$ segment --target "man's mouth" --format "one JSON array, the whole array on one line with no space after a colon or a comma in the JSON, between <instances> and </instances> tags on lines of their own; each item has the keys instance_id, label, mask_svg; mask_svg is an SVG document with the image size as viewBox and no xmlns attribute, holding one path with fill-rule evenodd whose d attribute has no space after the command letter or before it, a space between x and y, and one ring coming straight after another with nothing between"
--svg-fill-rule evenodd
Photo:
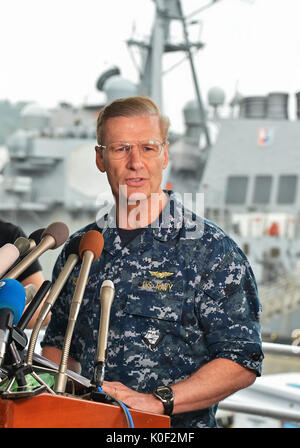
<instances>
[{"instance_id":1,"label":"man's mouth","mask_svg":"<svg viewBox=\"0 0 300 448\"><path fill-rule=\"evenodd\" d=\"M137 177L133 178L127 178L126 180L126 184L129 185L140 185L147 179L140 177Z\"/></svg>"}]
</instances>

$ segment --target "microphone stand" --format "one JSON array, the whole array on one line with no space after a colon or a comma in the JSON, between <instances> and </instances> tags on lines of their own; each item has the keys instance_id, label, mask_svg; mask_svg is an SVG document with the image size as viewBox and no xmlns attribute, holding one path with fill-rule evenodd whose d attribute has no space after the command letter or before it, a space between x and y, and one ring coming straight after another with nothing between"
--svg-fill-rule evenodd
<instances>
[{"instance_id":1,"label":"microphone stand","mask_svg":"<svg viewBox=\"0 0 300 448\"><path fill-rule=\"evenodd\" d=\"M59 294L66 282L70 274L78 261L78 255L74 254L70 254L64 267L59 276L57 280L54 284L49 294L44 303L36 322L32 332L27 353L27 364L32 365L34 352L35 347L40 329L47 315L50 311L56 300Z\"/></svg>"},{"instance_id":2,"label":"microphone stand","mask_svg":"<svg viewBox=\"0 0 300 448\"><path fill-rule=\"evenodd\" d=\"M17 325L11 325L8 347L8 351L5 355L5 362L7 374L0 383L0 397L9 399L27 396L34 396L46 390L51 393L54 394L50 387L33 371L32 366L25 363L23 352L27 344L27 337L25 333L25 329L29 321L47 292L51 286L51 281L45 281L40 288L30 304L24 312ZM26 379L26 375L30 374L40 385L39 388L32 390L27 390L28 386ZM17 382L18 387L16 392L11 391L15 381ZM1 389L3 385L5 389Z\"/></svg>"},{"instance_id":3,"label":"microphone stand","mask_svg":"<svg viewBox=\"0 0 300 448\"><path fill-rule=\"evenodd\" d=\"M7 370L7 374L0 383L0 394L1 398L8 399L22 398L37 395L42 392L47 391L53 394L55 394L51 388L33 371L32 366L25 364L23 358L23 351L27 344L27 338L25 332L13 325L10 337L11 340L8 346L8 353L6 353L6 358L9 365L6 369ZM27 390L28 386L26 379L26 375L29 374L41 385L33 390ZM18 386L17 391L11 391L16 380Z\"/></svg>"},{"instance_id":4,"label":"microphone stand","mask_svg":"<svg viewBox=\"0 0 300 448\"><path fill-rule=\"evenodd\" d=\"M86 286L91 266L94 260L94 255L92 251L86 250L83 254L82 260L82 264L79 275L78 277L74 294L70 309L68 323L65 335L64 343L62 351L62 355L57 376L56 375L55 388L56 393L64 393L66 388L67 380L67 366L70 347L75 325L80 308Z\"/></svg>"}]
</instances>

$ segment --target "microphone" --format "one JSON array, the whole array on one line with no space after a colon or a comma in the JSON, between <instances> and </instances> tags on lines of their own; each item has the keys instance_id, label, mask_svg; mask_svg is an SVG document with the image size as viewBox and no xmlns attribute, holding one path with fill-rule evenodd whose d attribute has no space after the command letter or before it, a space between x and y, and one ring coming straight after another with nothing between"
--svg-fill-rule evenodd
<instances>
[{"instance_id":1,"label":"microphone","mask_svg":"<svg viewBox=\"0 0 300 448\"><path fill-rule=\"evenodd\" d=\"M0 277L6 278L6 272L16 266L29 250L30 248L30 243L28 239L24 237L18 237L15 241L13 245L18 249L19 255L17 259L12 263L8 266L5 272L0 273Z\"/></svg>"},{"instance_id":2,"label":"microphone","mask_svg":"<svg viewBox=\"0 0 300 448\"><path fill-rule=\"evenodd\" d=\"M14 245L18 248L19 252L19 256L17 260L11 265L9 267L7 270L8 272L8 269L12 270L35 246L36 248L36 244L35 240L24 238L26 237L18 237L14 243ZM34 233L43 231L45 229L41 229L38 231L34 232ZM6 278L6 277L5 273L4 275L1 276ZM40 242L40 237L39 240Z\"/></svg>"},{"instance_id":3,"label":"microphone","mask_svg":"<svg viewBox=\"0 0 300 448\"><path fill-rule=\"evenodd\" d=\"M19 237L15 240L14 244L17 248L19 252L19 256L22 257L30 248L30 242L27 238L23 237Z\"/></svg>"},{"instance_id":4,"label":"microphone","mask_svg":"<svg viewBox=\"0 0 300 448\"><path fill-rule=\"evenodd\" d=\"M39 235L40 240L41 233L45 229L40 229L32 234L35 239L28 239L24 237L19 237L15 240L14 244L8 243L0 248L0 278L4 277L7 278L6 273L11 270L21 261L20 258L24 257L27 253L29 251L35 247L36 243L36 239Z\"/></svg>"},{"instance_id":5,"label":"microphone","mask_svg":"<svg viewBox=\"0 0 300 448\"><path fill-rule=\"evenodd\" d=\"M80 259L79 254L79 247L81 239L81 236L78 236L71 239L65 250L65 254L67 260L64 266L45 301L37 319L34 327L32 331L30 340L27 352L27 364L32 366L34 351L39 332L42 325L47 316L54 304L72 271Z\"/></svg>"},{"instance_id":6,"label":"microphone","mask_svg":"<svg viewBox=\"0 0 300 448\"><path fill-rule=\"evenodd\" d=\"M7 366L11 364L18 369L22 364L23 354L21 355L23 351L27 344L27 339L26 335L24 331L26 328L33 315L49 290L51 286L51 282L45 280L34 297L19 319L17 324L12 327L8 333L10 353L5 356L5 362ZM15 281L17 280L10 279L9 280ZM25 381L24 379L21 381Z\"/></svg>"},{"instance_id":7,"label":"microphone","mask_svg":"<svg viewBox=\"0 0 300 448\"><path fill-rule=\"evenodd\" d=\"M2 277L5 273L15 262L19 257L19 252L17 248L14 244L8 243L7 243L0 248L0 277Z\"/></svg>"},{"instance_id":8,"label":"microphone","mask_svg":"<svg viewBox=\"0 0 300 448\"><path fill-rule=\"evenodd\" d=\"M35 286L33 284L29 284L25 286L26 298L26 305L27 305L31 302L35 295L37 291Z\"/></svg>"},{"instance_id":9,"label":"microphone","mask_svg":"<svg viewBox=\"0 0 300 448\"><path fill-rule=\"evenodd\" d=\"M6 274L6 278L16 278L20 276L33 262L37 260L39 256L43 254L46 250L51 249L55 249L63 244L67 239L69 235L69 231L67 226L61 222L56 222L51 224L43 231L41 241L25 258Z\"/></svg>"},{"instance_id":10,"label":"microphone","mask_svg":"<svg viewBox=\"0 0 300 448\"><path fill-rule=\"evenodd\" d=\"M51 282L47 280L45 280L42 284L32 300L26 309L23 313L16 327L23 331L24 330L25 330L27 326L33 315L48 292L51 286Z\"/></svg>"},{"instance_id":11,"label":"microphone","mask_svg":"<svg viewBox=\"0 0 300 448\"><path fill-rule=\"evenodd\" d=\"M89 230L81 239L79 247L79 254L82 260L82 264L77 281L70 309L68 323L65 336L61 360L59 367L58 375L56 376L55 387L55 391L58 393L64 393L67 381L67 374L66 376L68 358L72 336L86 286L90 269L93 262L100 257L104 246L104 240L102 235L99 231L93 230Z\"/></svg>"},{"instance_id":12,"label":"microphone","mask_svg":"<svg viewBox=\"0 0 300 448\"><path fill-rule=\"evenodd\" d=\"M96 386L102 386L104 379L104 375L107 353L106 351L107 347L107 342L109 326L110 313L111 307L114 297L115 291L113 282L110 280L105 280L102 284L100 292L101 310L101 317L100 319L99 330L97 352L95 361L94 376L94 382Z\"/></svg>"},{"instance_id":13,"label":"microphone","mask_svg":"<svg viewBox=\"0 0 300 448\"><path fill-rule=\"evenodd\" d=\"M28 238L30 243L30 248L31 250L39 244L41 240L43 232L45 231L45 228L40 228L42 229L38 229L30 234Z\"/></svg>"},{"instance_id":14,"label":"microphone","mask_svg":"<svg viewBox=\"0 0 300 448\"><path fill-rule=\"evenodd\" d=\"M1 366L5 355L7 342L8 342L11 329L19 320L22 314L25 307L25 303L26 297L25 289L21 283L16 280L12 279L5 279L0 281L0 366Z\"/></svg>"}]
</instances>

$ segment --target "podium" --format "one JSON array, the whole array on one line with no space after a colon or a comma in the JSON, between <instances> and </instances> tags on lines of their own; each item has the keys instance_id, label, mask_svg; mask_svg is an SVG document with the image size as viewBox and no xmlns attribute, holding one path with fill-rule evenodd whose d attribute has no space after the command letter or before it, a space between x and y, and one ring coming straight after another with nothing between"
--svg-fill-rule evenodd
<instances>
[{"instance_id":1,"label":"podium","mask_svg":"<svg viewBox=\"0 0 300 448\"><path fill-rule=\"evenodd\" d=\"M19 398L14 400L8 399L0 399L0 428L128 428L126 418L122 410L119 406L91 401L69 396L52 395L47 393L42 393L34 397L26 398ZM170 428L170 418L166 416L129 409L135 428Z\"/></svg>"}]
</instances>

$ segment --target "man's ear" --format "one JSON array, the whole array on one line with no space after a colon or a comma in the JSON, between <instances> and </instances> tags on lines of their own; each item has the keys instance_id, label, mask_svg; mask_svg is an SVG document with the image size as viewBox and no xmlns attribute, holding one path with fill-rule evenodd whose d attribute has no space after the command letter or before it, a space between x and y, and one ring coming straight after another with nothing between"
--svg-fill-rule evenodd
<instances>
[{"instance_id":1,"label":"man's ear","mask_svg":"<svg viewBox=\"0 0 300 448\"><path fill-rule=\"evenodd\" d=\"M106 171L104 166L103 153L103 148L102 150L99 146L95 146L96 156L96 164L99 170L104 173Z\"/></svg>"}]
</instances>

